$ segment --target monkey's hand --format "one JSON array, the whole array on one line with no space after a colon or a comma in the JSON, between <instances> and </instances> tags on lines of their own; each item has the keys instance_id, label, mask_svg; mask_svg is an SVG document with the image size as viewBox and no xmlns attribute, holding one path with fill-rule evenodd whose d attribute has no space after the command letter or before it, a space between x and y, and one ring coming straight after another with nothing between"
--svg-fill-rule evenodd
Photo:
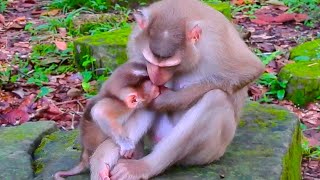
<instances>
[{"instance_id":1,"label":"monkey's hand","mask_svg":"<svg viewBox=\"0 0 320 180\"><path fill-rule=\"evenodd\" d=\"M128 158L129 159L133 157L134 149L135 151L135 146L134 142L130 139L126 137L122 137L118 139L117 138L116 142L120 147L120 155L125 158Z\"/></svg>"},{"instance_id":2,"label":"monkey's hand","mask_svg":"<svg viewBox=\"0 0 320 180\"><path fill-rule=\"evenodd\" d=\"M99 173L99 180L110 180L110 176L109 178L110 172L110 167L107 163L106 166L103 170L102 169Z\"/></svg>"}]
</instances>

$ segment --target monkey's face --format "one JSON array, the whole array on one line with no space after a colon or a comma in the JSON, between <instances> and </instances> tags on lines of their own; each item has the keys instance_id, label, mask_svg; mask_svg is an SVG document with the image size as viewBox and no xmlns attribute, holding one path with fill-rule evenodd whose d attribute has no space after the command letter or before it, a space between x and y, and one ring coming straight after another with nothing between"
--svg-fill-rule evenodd
<instances>
[{"instance_id":1,"label":"monkey's face","mask_svg":"<svg viewBox=\"0 0 320 180\"><path fill-rule=\"evenodd\" d=\"M147 64L147 70L149 77L153 84L158 85L158 86L163 85L171 79L174 73L176 68L181 62L181 57L179 52L175 53L175 55L171 57L164 59L165 58L160 58L154 55L149 48L145 48L142 52L144 56L147 61L146 66Z\"/></svg>"},{"instance_id":2,"label":"monkey's face","mask_svg":"<svg viewBox=\"0 0 320 180\"><path fill-rule=\"evenodd\" d=\"M152 82L156 85L163 85L167 82L179 71L184 71L190 62L188 59L195 59L193 58L188 58L190 54L193 56L193 52L187 52L190 46L194 46L195 42L200 38L200 31L195 31L195 25L190 27L185 18L176 17L171 14L152 14L146 10L135 14L135 18L140 29L140 36L136 40L137 45L139 50L143 55L146 61L148 74Z\"/></svg>"},{"instance_id":3,"label":"monkey's face","mask_svg":"<svg viewBox=\"0 0 320 180\"><path fill-rule=\"evenodd\" d=\"M151 81L147 80L148 81L145 81L142 85L139 95L143 100L144 105L145 104L148 104L154 99L159 96L160 92L160 90L158 86L154 85Z\"/></svg>"}]
</instances>

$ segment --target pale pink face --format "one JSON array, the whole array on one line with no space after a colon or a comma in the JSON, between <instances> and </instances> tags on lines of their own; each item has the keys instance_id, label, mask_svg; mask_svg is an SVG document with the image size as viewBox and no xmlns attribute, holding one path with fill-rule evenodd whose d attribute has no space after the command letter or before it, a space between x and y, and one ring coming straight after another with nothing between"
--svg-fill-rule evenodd
<instances>
[{"instance_id":1,"label":"pale pink face","mask_svg":"<svg viewBox=\"0 0 320 180\"><path fill-rule=\"evenodd\" d=\"M154 56L152 52L151 52L149 48L145 48L142 52L144 56L147 61L147 69L150 80L156 85L160 86L163 85L171 79L173 75L172 71L173 67L178 66L181 62L180 53L177 52L175 55L169 58L165 59L160 59Z\"/></svg>"}]
</instances>

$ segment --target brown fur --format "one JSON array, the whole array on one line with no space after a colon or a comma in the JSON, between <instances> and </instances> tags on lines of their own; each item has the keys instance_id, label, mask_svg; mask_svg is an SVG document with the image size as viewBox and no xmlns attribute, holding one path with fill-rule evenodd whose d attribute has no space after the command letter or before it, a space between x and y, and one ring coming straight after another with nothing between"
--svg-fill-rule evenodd
<instances>
[{"instance_id":1,"label":"brown fur","mask_svg":"<svg viewBox=\"0 0 320 180\"><path fill-rule=\"evenodd\" d=\"M152 108L157 111L171 112L170 116L174 129L156 145L151 153L139 160L125 160L118 163L111 172L111 179L124 179L129 180L150 178L160 173L173 164L197 165L210 163L221 157L232 140L234 136L244 102L247 95L247 85L259 77L264 72L264 67L260 60L250 51L233 26L221 13L196 0L162 0L151 5L142 11L145 18L141 21L141 16L135 16L139 25L134 28L128 44L128 53L131 60L146 63L150 79L157 85L166 83L171 89L161 94L153 103ZM161 63L171 58L174 53L178 53L178 56L181 60L180 64L170 67L160 67ZM173 40L174 35L193 32L195 27L201 28L201 32L196 33L182 44L179 36ZM170 38L161 38L164 31L172 32ZM148 52L148 48L152 52L146 55L154 59L150 61L143 52ZM175 28L176 23L185 24L182 28ZM153 29L159 34L150 35ZM155 41L160 45L150 45ZM143 22L142 27L139 22ZM177 51L172 53L172 49Z\"/></svg>"},{"instance_id":2,"label":"brown fur","mask_svg":"<svg viewBox=\"0 0 320 180\"><path fill-rule=\"evenodd\" d=\"M99 145L107 139L111 139L112 134L111 134L105 129L94 121L92 113L93 107L98 108L102 115L105 121L108 121L109 127L115 134L120 136L125 135L125 130L121 124L123 122L118 122L120 118L129 116L135 109L128 108L121 96L124 90L129 88L134 90L144 97L153 98L147 94L149 92L143 88L144 82L148 80L146 68L143 64L135 63L126 63L117 69L107 81L102 86L99 92L96 96L89 100L85 108L83 116L80 122L80 135L82 148L82 152L80 162L77 166L67 171L60 171L55 174L55 179L64 179L60 176L68 176L77 174L86 169L89 165L89 159ZM140 138L134 141L135 144ZM146 131L146 129L141 129L141 131ZM136 74L136 72L141 72L140 74ZM94 107L98 105L99 102L99 107ZM113 164L108 165L113 167Z\"/></svg>"}]
</instances>

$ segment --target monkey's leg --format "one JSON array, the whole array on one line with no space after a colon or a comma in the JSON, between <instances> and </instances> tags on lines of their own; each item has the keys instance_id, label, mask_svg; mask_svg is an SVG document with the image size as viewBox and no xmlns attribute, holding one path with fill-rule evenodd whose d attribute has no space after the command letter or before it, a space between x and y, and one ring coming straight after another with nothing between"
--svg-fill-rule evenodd
<instances>
[{"instance_id":1,"label":"monkey's leg","mask_svg":"<svg viewBox=\"0 0 320 180\"><path fill-rule=\"evenodd\" d=\"M202 99L197 102L193 107L186 111L169 135L162 139L155 147L152 153L139 160L122 160L115 166L111 172L111 178L116 180L145 179L155 176L171 165L179 161L188 164L206 164L220 157L224 152L226 147L231 141L234 135L236 128L236 122L234 118L234 112L233 107L227 96L227 94L220 90L212 90L204 95Z\"/></svg>"},{"instance_id":2,"label":"monkey's leg","mask_svg":"<svg viewBox=\"0 0 320 180\"><path fill-rule=\"evenodd\" d=\"M54 174L54 179L57 180L62 180L65 178L61 178L65 176L70 176L75 175L80 173L88 167L89 163L89 156L87 151L85 150L83 150L81 157L81 159L78 165L77 165L71 169L66 171L59 171Z\"/></svg>"},{"instance_id":3,"label":"monkey's leg","mask_svg":"<svg viewBox=\"0 0 320 180\"><path fill-rule=\"evenodd\" d=\"M120 153L119 155L120 148L111 140L113 139L106 139L104 142L99 145L95 151L90 159L90 162L91 180L109 179L109 174L110 168L112 168L118 160L120 157Z\"/></svg>"},{"instance_id":4,"label":"monkey's leg","mask_svg":"<svg viewBox=\"0 0 320 180\"><path fill-rule=\"evenodd\" d=\"M91 180L98 180L100 175L102 175L102 179L108 178L107 176L110 169L108 169L113 167L120 157L120 150L119 146L114 143L111 139L107 139L101 144L98 147L92 156L90 160L91 176ZM139 143L143 135L147 132L151 125L154 119L154 113L149 111L139 110L132 115L127 121L124 125L124 127L127 132L129 138L136 144L138 144L133 155L135 159L140 156L143 152L143 147Z\"/></svg>"}]
</instances>

